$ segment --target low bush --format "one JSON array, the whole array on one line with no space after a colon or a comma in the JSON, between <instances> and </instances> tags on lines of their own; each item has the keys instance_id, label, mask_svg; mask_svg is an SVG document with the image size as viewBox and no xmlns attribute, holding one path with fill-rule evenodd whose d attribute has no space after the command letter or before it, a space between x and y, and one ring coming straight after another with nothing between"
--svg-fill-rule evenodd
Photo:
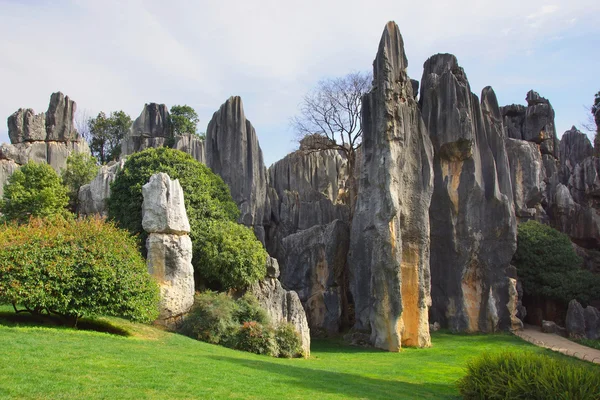
<instances>
[{"instance_id":1,"label":"low bush","mask_svg":"<svg viewBox=\"0 0 600 400\"><path fill-rule=\"evenodd\" d=\"M146 264L138 251L136 241L126 232L99 218L80 219L56 217L45 219L32 219L25 225L10 224L0 227L0 303L11 303L22 307L34 314L58 314L74 326L82 316L103 315L118 316L142 322L150 322L158 316L159 289L157 284L147 272Z\"/></svg>"},{"instance_id":2,"label":"low bush","mask_svg":"<svg viewBox=\"0 0 600 400\"><path fill-rule=\"evenodd\" d=\"M246 322L256 321L262 324L268 324L268 319L266 313L258 304L257 300L248 295L236 300L224 293L207 291L196 295L194 305L185 319L180 329L180 333L198 340L214 344L220 344L229 347L235 347L235 336L241 325Z\"/></svg>"},{"instance_id":3,"label":"low bush","mask_svg":"<svg viewBox=\"0 0 600 400\"><path fill-rule=\"evenodd\" d=\"M279 352L273 329L254 321L246 322L237 330L235 340L235 349L251 352L257 354L269 355L274 357L278 356Z\"/></svg>"},{"instance_id":4,"label":"low bush","mask_svg":"<svg viewBox=\"0 0 600 400\"><path fill-rule=\"evenodd\" d=\"M280 357L287 358L302 357L303 353L302 345L300 336L293 325L287 323L278 325L275 331L275 338Z\"/></svg>"},{"instance_id":5,"label":"low bush","mask_svg":"<svg viewBox=\"0 0 600 400\"><path fill-rule=\"evenodd\" d=\"M556 359L543 355L528 353L511 353L505 352L496 354L485 353L467 364L467 374L458 383L459 390L465 399L520 399L543 400L548 399L597 400L600 392L600 380L598 376L598 372L569 362L560 362Z\"/></svg>"}]
</instances>

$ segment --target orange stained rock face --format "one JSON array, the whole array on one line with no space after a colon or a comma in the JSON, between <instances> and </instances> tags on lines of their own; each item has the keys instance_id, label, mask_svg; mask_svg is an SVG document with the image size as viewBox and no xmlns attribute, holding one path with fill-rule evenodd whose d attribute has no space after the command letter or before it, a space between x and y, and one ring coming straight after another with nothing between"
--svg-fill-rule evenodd
<instances>
[{"instance_id":1,"label":"orange stained rock face","mask_svg":"<svg viewBox=\"0 0 600 400\"><path fill-rule=\"evenodd\" d=\"M464 161L448 161L442 159L441 162L442 173L445 180L447 177L447 189L449 197L452 203L453 207L454 214L458 214L459 199L459 195L458 190L460 183L460 178Z\"/></svg>"},{"instance_id":2,"label":"orange stained rock face","mask_svg":"<svg viewBox=\"0 0 600 400\"><path fill-rule=\"evenodd\" d=\"M463 295L463 305L468 318L468 332L475 332L479 330L479 322L478 322L481 305L483 287L481 273L479 263L473 258L464 271L461 284Z\"/></svg>"},{"instance_id":3,"label":"orange stained rock face","mask_svg":"<svg viewBox=\"0 0 600 400\"><path fill-rule=\"evenodd\" d=\"M419 248L415 245L409 243L403 246L401 269L401 295L403 312L401 318L403 323L402 336L402 346L416 347L421 346L419 342L419 334L422 310L419 309Z\"/></svg>"}]
</instances>

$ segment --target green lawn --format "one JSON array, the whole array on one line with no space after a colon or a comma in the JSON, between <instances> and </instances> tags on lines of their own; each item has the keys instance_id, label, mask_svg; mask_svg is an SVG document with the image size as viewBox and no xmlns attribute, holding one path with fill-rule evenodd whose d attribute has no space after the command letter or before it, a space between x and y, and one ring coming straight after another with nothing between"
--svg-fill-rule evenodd
<instances>
[{"instance_id":1,"label":"green lawn","mask_svg":"<svg viewBox=\"0 0 600 400\"><path fill-rule=\"evenodd\" d=\"M346 346L334 341L313 341L311 359L276 359L232 350L195 341L185 337L117 319L102 319L107 326L112 324L131 336L124 336L97 332L31 325L17 319L3 307L0 319L0 398L92 398L125 399L160 398L193 399L343 399L352 398L385 399L446 399L459 398L454 382L463 375L465 361L485 351L515 350L546 352L507 334L491 335L453 335L445 333L434 333L432 338L434 347L429 349L405 349L400 354Z\"/></svg>"}]
</instances>

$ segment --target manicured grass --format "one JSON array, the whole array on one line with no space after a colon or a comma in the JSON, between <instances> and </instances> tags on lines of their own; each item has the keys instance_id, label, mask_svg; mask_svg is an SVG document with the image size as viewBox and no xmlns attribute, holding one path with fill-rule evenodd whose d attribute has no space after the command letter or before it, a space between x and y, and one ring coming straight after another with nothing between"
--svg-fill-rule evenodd
<instances>
[{"instance_id":1,"label":"manicured grass","mask_svg":"<svg viewBox=\"0 0 600 400\"><path fill-rule=\"evenodd\" d=\"M23 320L14 320L14 314L3 312L0 319L0 398L99 398L140 399L144 398L261 399L340 399L357 398L380 399L448 399L459 398L455 382L464 375L464 367L467 360L485 351L518 350L554 354L535 347L509 334L487 335L454 335L439 332L433 334L433 349L405 349L400 354L346 346L336 341L313 341L311 359L278 359L241 352L192 340L186 337L114 318L100 318L103 326L116 326L121 333L127 332L128 336L105 333L32 325Z\"/></svg>"}]
</instances>

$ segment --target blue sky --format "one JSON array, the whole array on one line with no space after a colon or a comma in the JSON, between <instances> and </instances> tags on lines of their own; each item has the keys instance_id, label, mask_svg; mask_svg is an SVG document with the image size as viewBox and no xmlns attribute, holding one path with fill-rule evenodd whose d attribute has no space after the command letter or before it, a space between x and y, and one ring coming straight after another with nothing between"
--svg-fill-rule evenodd
<instances>
[{"instance_id":1,"label":"blue sky","mask_svg":"<svg viewBox=\"0 0 600 400\"><path fill-rule=\"evenodd\" d=\"M453 2L431 1L306 1L298 2L274 1L112 1L14 1L0 0L0 90L0 116L4 119L21 107L45 112L51 92L60 90L76 101L80 112L92 116L101 111L123 110L136 119L146 102L192 105L200 115L199 131L204 131L213 113L230 95L240 95L244 102L246 114L256 128L267 166L296 148L288 122L295 113L303 95L321 79L370 69L383 28L388 20L396 20L404 37L409 64L409 76L420 81L424 60L436 53L454 53L467 74L473 91L478 95L487 84L494 88L501 104L524 103L526 92L532 88L550 100L555 109L559 136L573 125L578 126L588 118L584 105L592 103L594 93L600 90L600 23L600 2L593 0L555 1L490 1L462 0ZM8 141L6 123L0 124L0 141Z\"/></svg>"}]
</instances>

